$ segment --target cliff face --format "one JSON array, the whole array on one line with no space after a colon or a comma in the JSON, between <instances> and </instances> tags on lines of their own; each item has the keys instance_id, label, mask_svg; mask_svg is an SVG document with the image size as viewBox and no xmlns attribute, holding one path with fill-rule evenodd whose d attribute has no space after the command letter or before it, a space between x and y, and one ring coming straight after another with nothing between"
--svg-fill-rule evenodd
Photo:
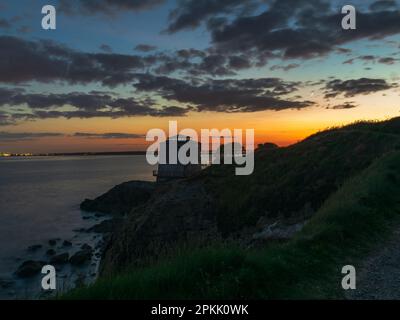
<instances>
[{"instance_id":1,"label":"cliff face","mask_svg":"<svg viewBox=\"0 0 400 320\"><path fill-rule=\"evenodd\" d=\"M170 183L157 185L151 197L144 204L134 207L114 233L107 247L104 255L102 273L109 273L115 272L128 266L145 264L167 254L172 253L182 246L192 246L203 245L218 238L216 215L213 200L206 191L201 181L178 181Z\"/></svg>"},{"instance_id":2,"label":"cliff face","mask_svg":"<svg viewBox=\"0 0 400 320\"><path fill-rule=\"evenodd\" d=\"M290 238L303 227L306 221L313 217L327 199L339 189L349 179L360 173L385 154L400 149L400 118L380 123L360 123L342 128L332 129L315 135L295 145L285 148L261 148L255 154L256 167L253 175L247 177L235 176L232 166L217 166L209 168L198 178L148 186L133 183L122 184L93 202L87 201L83 206L97 211L108 212L118 211L126 214L124 219L118 225L105 250L103 261L103 273L112 273L133 265L142 265L150 263L167 254L173 254L183 246L190 248L203 245L221 238L235 238L247 246L277 238L282 239Z\"/></svg>"},{"instance_id":3,"label":"cliff face","mask_svg":"<svg viewBox=\"0 0 400 320\"><path fill-rule=\"evenodd\" d=\"M130 212L132 208L148 201L152 194L155 188L155 183L143 181L133 181L129 182L126 182L116 186L106 193L93 200L86 199L81 205L81 209L84 211L93 212L124 215Z\"/></svg>"},{"instance_id":4,"label":"cliff face","mask_svg":"<svg viewBox=\"0 0 400 320\"><path fill-rule=\"evenodd\" d=\"M139 268L122 273L117 277L103 278L99 285L82 291L85 297L125 298L128 291L131 298L209 298L237 299L242 298L280 298L320 296L331 298L337 284L337 262L346 261L356 252L367 252L387 231L387 227L398 221L400 182L399 174L400 118L378 123L360 123L319 133L297 144L284 148L260 148L255 155L256 166L253 176L235 176L232 166L212 166L195 179L156 185L150 197L133 208L118 225L105 251L103 262L103 274L113 274L135 265L151 265L151 268ZM227 238L236 241L232 251L217 245L204 250L194 250L199 246ZM189 250L167 262L151 263L168 254L173 255L184 245ZM274 246L270 241L287 241L285 246ZM201 285L202 291L193 290ZM238 250L237 244L246 247ZM309 270L319 270L311 275ZM357 258L351 264L358 263ZM254 250L246 250L250 246Z\"/></svg>"}]
</instances>

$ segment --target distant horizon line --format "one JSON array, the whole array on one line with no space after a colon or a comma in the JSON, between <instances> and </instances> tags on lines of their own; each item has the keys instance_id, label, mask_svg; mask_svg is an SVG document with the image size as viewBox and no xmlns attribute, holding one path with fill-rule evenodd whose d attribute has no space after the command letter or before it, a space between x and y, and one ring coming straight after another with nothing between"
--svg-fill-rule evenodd
<instances>
[{"instance_id":1,"label":"distant horizon line","mask_svg":"<svg viewBox=\"0 0 400 320\"><path fill-rule=\"evenodd\" d=\"M147 151L138 150L140 151L112 151L78 152L59 152L37 153L20 153L4 152L0 152L0 157L13 157L46 156L84 156L107 155L145 155Z\"/></svg>"},{"instance_id":2,"label":"distant horizon line","mask_svg":"<svg viewBox=\"0 0 400 320\"><path fill-rule=\"evenodd\" d=\"M23 152L0 152L0 158L9 157L27 157L50 156L85 156L108 155L146 155L147 150L137 150L135 151L97 151L67 152L43 152L39 153ZM256 145L258 146L268 144L268 143L262 143ZM209 152L212 153L212 151Z\"/></svg>"}]
</instances>

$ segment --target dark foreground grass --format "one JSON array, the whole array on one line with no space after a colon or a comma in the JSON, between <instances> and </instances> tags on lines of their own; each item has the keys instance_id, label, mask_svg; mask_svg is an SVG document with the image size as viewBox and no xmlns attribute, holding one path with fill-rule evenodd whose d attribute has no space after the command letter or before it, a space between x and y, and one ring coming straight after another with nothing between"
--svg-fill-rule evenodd
<instances>
[{"instance_id":1,"label":"dark foreground grass","mask_svg":"<svg viewBox=\"0 0 400 320\"><path fill-rule=\"evenodd\" d=\"M307 299L342 298L344 293L341 289L342 267L348 264L358 266L363 257L373 248L380 245L398 223L400 215L400 153L396 152L382 157L359 175L346 182L340 189L327 200L296 238L287 243L249 251L227 246L217 246L192 252L181 253L172 259L147 268L129 270L119 275L99 279L94 285L74 290L63 296L63 299L254 299Z\"/></svg>"}]
</instances>

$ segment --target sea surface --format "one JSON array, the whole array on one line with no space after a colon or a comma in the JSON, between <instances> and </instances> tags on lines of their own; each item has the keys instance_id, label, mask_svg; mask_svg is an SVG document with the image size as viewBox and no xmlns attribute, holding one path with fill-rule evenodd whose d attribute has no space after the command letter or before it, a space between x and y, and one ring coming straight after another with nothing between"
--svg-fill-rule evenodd
<instances>
[{"instance_id":1,"label":"sea surface","mask_svg":"<svg viewBox=\"0 0 400 320\"><path fill-rule=\"evenodd\" d=\"M102 236L78 231L79 229L91 227L105 218L82 212L79 208L80 203L86 198L92 199L107 191L116 185L126 181L137 180L154 181L152 174L154 167L147 164L145 156L60 156L56 157L6 158L0 158L0 299L9 298L32 298L41 292L40 276L32 279L20 280L14 274L19 265L26 260L46 260L46 250L53 249L58 253L62 253L67 250L61 245L64 240L72 241L73 245L68 251L71 255L83 244L94 246L96 241L100 241ZM67 283L72 273L76 277L80 270L72 270L66 267L59 269L57 275L62 276ZM43 245L40 249L33 252L27 249L33 245ZM54 246L49 245L50 239L56 239L58 243ZM93 271L81 269L83 275Z\"/></svg>"}]
</instances>

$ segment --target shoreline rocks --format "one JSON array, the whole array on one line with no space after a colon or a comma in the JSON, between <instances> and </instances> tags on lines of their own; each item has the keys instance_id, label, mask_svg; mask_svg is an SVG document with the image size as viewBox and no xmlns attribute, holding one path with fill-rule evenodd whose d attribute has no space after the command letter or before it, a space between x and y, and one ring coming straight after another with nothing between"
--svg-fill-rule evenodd
<instances>
[{"instance_id":1,"label":"shoreline rocks","mask_svg":"<svg viewBox=\"0 0 400 320\"><path fill-rule=\"evenodd\" d=\"M62 246L65 247L71 247L72 245L73 244L69 241L68 240L64 240Z\"/></svg>"},{"instance_id":2,"label":"shoreline rocks","mask_svg":"<svg viewBox=\"0 0 400 320\"><path fill-rule=\"evenodd\" d=\"M41 272L42 267L46 264L45 262L41 261L39 261L27 260L20 265L16 272L16 275L21 278L26 278L34 276Z\"/></svg>"},{"instance_id":3,"label":"shoreline rocks","mask_svg":"<svg viewBox=\"0 0 400 320\"><path fill-rule=\"evenodd\" d=\"M93 249L83 249L77 252L69 258L69 262L73 265L77 266L82 265L89 261L92 257L93 253Z\"/></svg>"},{"instance_id":4,"label":"shoreline rocks","mask_svg":"<svg viewBox=\"0 0 400 320\"><path fill-rule=\"evenodd\" d=\"M154 182L140 181L133 181L129 182L126 182L116 186L107 192L93 200L87 199L81 203L80 207L82 211L119 215L125 215L129 213L132 208L148 201L155 189L156 184Z\"/></svg>"},{"instance_id":5,"label":"shoreline rocks","mask_svg":"<svg viewBox=\"0 0 400 320\"><path fill-rule=\"evenodd\" d=\"M90 232L106 234L107 233L112 233L120 221L121 219L114 218L114 219L105 220L98 224L97 224L90 228L86 230L86 232Z\"/></svg>"},{"instance_id":6,"label":"shoreline rocks","mask_svg":"<svg viewBox=\"0 0 400 320\"><path fill-rule=\"evenodd\" d=\"M50 260L50 264L64 264L68 262L69 258L69 253L63 253L53 256Z\"/></svg>"},{"instance_id":7,"label":"shoreline rocks","mask_svg":"<svg viewBox=\"0 0 400 320\"><path fill-rule=\"evenodd\" d=\"M112 233L111 240L105 244L105 251L101 263L100 274L107 274L116 272L130 265L142 265L153 261L165 255L173 254L179 246L188 244L195 247L205 245L210 242L219 239L220 235L218 231L215 208L213 200L204 188L202 181L176 181L158 185L150 200L143 204L132 208L131 212L126 217L118 226L118 231Z\"/></svg>"},{"instance_id":8,"label":"shoreline rocks","mask_svg":"<svg viewBox=\"0 0 400 320\"><path fill-rule=\"evenodd\" d=\"M47 244L38 244L30 246L26 249L30 254L30 258L19 265L13 275L18 278L30 278L35 276L40 273L43 266L48 264L60 267L65 264L71 263L71 265L78 266L91 262L91 260L95 252L102 253L103 249L103 239L98 239L97 243L94 243L96 250L92 246L87 243L73 243L70 241L58 238L48 240ZM94 239L96 239L101 236L96 235ZM62 252L56 252L60 250ZM75 253L71 255L74 251Z\"/></svg>"},{"instance_id":9,"label":"shoreline rocks","mask_svg":"<svg viewBox=\"0 0 400 320\"><path fill-rule=\"evenodd\" d=\"M46 251L46 255L49 256L54 256L56 253L57 252L53 249L49 249Z\"/></svg>"}]
</instances>

